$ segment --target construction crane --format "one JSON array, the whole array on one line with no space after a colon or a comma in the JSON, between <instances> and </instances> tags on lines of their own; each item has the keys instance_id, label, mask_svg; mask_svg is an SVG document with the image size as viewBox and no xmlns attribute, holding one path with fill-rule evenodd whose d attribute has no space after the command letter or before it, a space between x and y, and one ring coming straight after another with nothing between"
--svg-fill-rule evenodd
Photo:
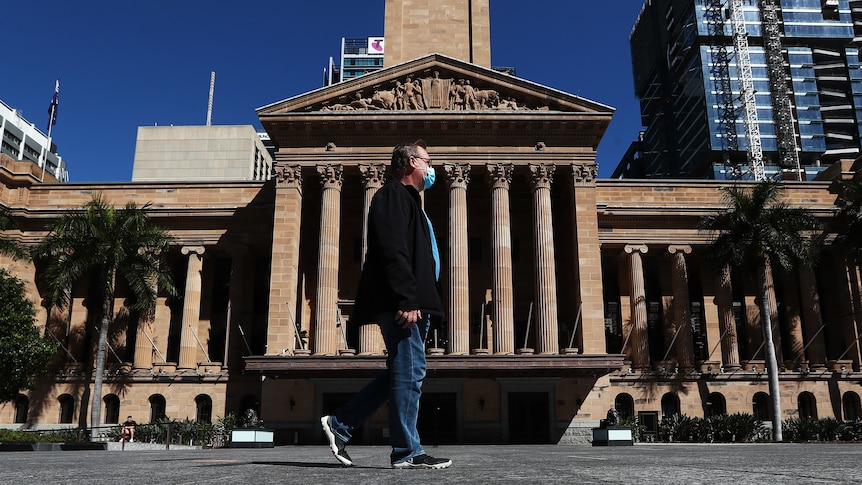
<instances>
[{"instance_id":1,"label":"construction crane","mask_svg":"<svg viewBox=\"0 0 862 485\"><path fill-rule=\"evenodd\" d=\"M781 169L788 170L795 169L796 179L802 180L798 149L796 138L790 91L787 81L781 35L779 13L779 8L777 0L760 0L760 11L767 70L771 95L779 156L778 162Z\"/></svg>"},{"instance_id":2,"label":"construction crane","mask_svg":"<svg viewBox=\"0 0 862 485\"><path fill-rule=\"evenodd\" d=\"M734 49L741 91L741 98L746 138L748 160L751 172L755 181L761 181L765 179L762 143L759 127L753 77L751 66L750 53L743 9L743 0L729 0L729 7L733 36Z\"/></svg>"},{"instance_id":3,"label":"construction crane","mask_svg":"<svg viewBox=\"0 0 862 485\"><path fill-rule=\"evenodd\" d=\"M717 40L712 48L713 62L711 73L715 82L720 127L728 152L738 151L736 124L739 118L730 80L730 56L721 38L725 36L726 19L730 20L733 49L739 79L741 109L747 144L747 158L753 180L765 180L764 159L757 109L748 38L742 0L708 0L705 4L705 20L710 29L709 34ZM779 166L784 169L795 169L797 177L801 175L790 93L786 77L780 27L779 8L776 0L758 0L764 42L764 46L779 153Z\"/></svg>"}]
</instances>

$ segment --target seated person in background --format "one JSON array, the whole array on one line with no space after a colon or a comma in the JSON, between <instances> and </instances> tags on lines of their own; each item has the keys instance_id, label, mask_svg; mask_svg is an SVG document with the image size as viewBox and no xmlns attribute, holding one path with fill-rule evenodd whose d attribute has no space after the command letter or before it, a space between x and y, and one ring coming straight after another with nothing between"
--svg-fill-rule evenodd
<instances>
[{"instance_id":1,"label":"seated person in background","mask_svg":"<svg viewBox=\"0 0 862 485\"><path fill-rule=\"evenodd\" d=\"M121 440L126 439L131 442L134 442L134 438L136 423L132 418L132 416L128 416L126 421L122 424L121 433Z\"/></svg>"}]
</instances>

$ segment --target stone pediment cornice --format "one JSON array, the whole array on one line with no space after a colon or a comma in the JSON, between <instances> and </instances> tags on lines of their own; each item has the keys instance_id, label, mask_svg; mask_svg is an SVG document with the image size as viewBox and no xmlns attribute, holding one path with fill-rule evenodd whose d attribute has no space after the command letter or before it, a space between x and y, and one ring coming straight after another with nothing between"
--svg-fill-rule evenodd
<instances>
[{"instance_id":1,"label":"stone pediment cornice","mask_svg":"<svg viewBox=\"0 0 862 485\"><path fill-rule=\"evenodd\" d=\"M439 54L432 54L347 81L322 88L259 108L257 112L261 120L283 116L316 113L328 115L377 115L396 112L416 114L444 113L448 115L474 113L517 113L556 112L610 115L615 110L608 106L516 77Z\"/></svg>"}]
</instances>

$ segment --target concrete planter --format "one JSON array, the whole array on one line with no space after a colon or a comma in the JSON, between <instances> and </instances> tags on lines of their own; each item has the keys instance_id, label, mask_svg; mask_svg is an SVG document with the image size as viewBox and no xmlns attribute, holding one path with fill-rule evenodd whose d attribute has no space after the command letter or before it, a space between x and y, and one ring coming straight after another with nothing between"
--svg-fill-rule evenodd
<instances>
[{"instance_id":1,"label":"concrete planter","mask_svg":"<svg viewBox=\"0 0 862 485\"><path fill-rule=\"evenodd\" d=\"M239 428L232 430L230 448L270 448L274 447L274 430L255 428Z\"/></svg>"},{"instance_id":2,"label":"concrete planter","mask_svg":"<svg viewBox=\"0 0 862 485\"><path fill-rule=\"evenodd\" d=\"M592 428L593 435L592 446L632 446L634 442L631 428L627 427L612 426L607 428Z\"/></svg>"},{"instance_id":3,"label":"concrete planter","mask_svg":"<svg viewBox=\"0 0 862 485\"><path fill-rule=\"evenodd\" d=\"M107 450L107 443L0 443L0 452L9 451L102 451Z\"/></svg>"}]
</instances>

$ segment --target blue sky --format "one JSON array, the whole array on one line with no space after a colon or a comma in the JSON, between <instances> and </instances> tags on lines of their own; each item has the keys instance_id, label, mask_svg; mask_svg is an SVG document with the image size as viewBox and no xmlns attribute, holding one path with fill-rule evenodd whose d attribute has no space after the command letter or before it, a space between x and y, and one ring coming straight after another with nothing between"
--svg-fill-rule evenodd
<instances>
[{"instance_id":1,"label":"blue sky","mask_svg":"<svg viewBox=\"0 0 862 485\"><path fill-rule=\"evenodd\" d=\"M71 182L119 182L130 181L137 127L155 125L205 125L210 72L217 71L212 124L250 124L260 128L255 109L320 87L328 57L338 55L341 37L383 36L384 0L319 0L312 2L277 0L148 0L33 0L8 2L2 7L4 59L0 75L0 98L44 131L55 78L61 78L59 114L51 135L68 167ZM639 0L491 0L492 65L517 67L517 76L611 106L618 110L597 152L601 178L609 176L640 128L637 100L634 96L628 38L643 2Z\"/></svg>"}]
</instances>

